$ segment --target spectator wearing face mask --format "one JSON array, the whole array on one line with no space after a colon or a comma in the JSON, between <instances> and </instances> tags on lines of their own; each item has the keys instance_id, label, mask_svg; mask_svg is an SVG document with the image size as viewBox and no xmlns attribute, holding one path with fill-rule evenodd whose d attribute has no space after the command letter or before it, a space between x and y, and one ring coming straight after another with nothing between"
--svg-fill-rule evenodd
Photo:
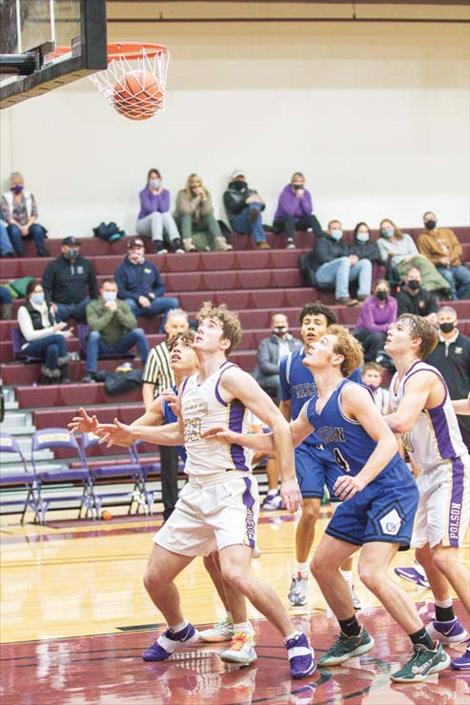
<instances>
[{"instance_id":1,"label":"spectator wearing face mask","mask_svg":"<svg viewBox=\"0 0 470 705\"><path fill-rule=\"evenodd\" d=\"M423 288L421 284L421 274L418 268L411 266L405 275L404 283L401 287L396 298L398 306L398 316L405 313L409 313L421 316L425 318L433 325L437 325L437 313L438 307L436 297L431 293Z\"/></svg>"},{"instance_id":2,"label":"spectator wearing face mask","mask_svg":"<svg viewBox=\"0 0 470 705\"><path fill-rule=\"evenodd\" d=\"M439 343L431 354L426 358L426 362L437 368L442 375L447 385L451 400L457 400L467 397L470 392L470 338L462 334L458 328L457 312L451 306L443 306L437 314L439 329ZM460 429L465 443L470 449L470 416L457 415Z\"/></svg>"},{"instance_id":3,"label":"spectator wearing face mask","mask_svg":"<svg viewBox=\"0 0 470 705\"><path fill-rule=\"evenodd\" d=\"M358 254L350 254L350 249L344 240L342 226L339 220L334 219L329 222L327 233L317 240L314 251L313 262L314 275L319 288L326 288L334 286L336 303L342 305L356 305L358 301L363 301L370 295L372 279L372 263L366 259L359 259ZM357 299L351 298L349 290L350 283L358 280L358 292Z\"/></svg>"},{"instance_id":4,"label":"spectator wearing face mask","mask_svg":"<svg viewBox=\"0 0 470 705\"><path fill-rule=\"evenodd\" d=\"M61 255L47 265L43 273L42 284L48 301L52 303L58 320L67 321L72 318L79 322L84 322L86 315L86 307L89 301L97 297L98 291L96 276L92 263L80 255L80 241L72 236L62 239L61 250Z\"/></svg>"},{"instance_id":5,"label":"spectator wearing face mask","mask_svg":"<svg viewBox=\"0 0 470 705\"><path fill-rule=\"evenodd\" d=\"M10 190L3 194L0 205L3 219L7 224L7 230L9 238L18 257L24 257L24 240L33 239L35 243L37 254L41 257L50 255L45 245L45 238L47 231L43 226L38 223L38 210L36 201L33 194L29 191L24 189L24 178L19 172L13 172L10 176Z\"/></svg>"},{"instance_id":6,"label":"spectator wearing face mask","mask_svg":"<svg viewBox=\"0 0 470 705\"><path fill-rule=\"evenodd\" d=\"M390 296L390 286L386 280L382 279L375 283L372 291L372 295L365 300L361 307L356 329L353 331L353 335L361 342L364 350L364 358L365 362L374 361L379 352L383 347L388 329L397 320L397 303L395 299Z\"/></svg>"},{"instance_id":7,"label":"spectator wearing face mask","mask_svg":"<svg viewBox=\"0 0 470 705\"><path fill-rule=\"evenodd\" d=\"M118 287L118 295L120 299L124 299L135 316L151 317L163 314L161 330L162 330L167 312L172 309L179 308L179 299L172 297L165 297L165 286L156 266L145 257L145 248L143 240L139 238L133 238L128 241L127 246L128 252L122 263L116 271L115 276Z\"/></svg>"},{"instance_id":8,"label":"spectator wearing face mask","mask_svg":"<svg viewBox=\"0 0 470 705\"><path fill-rule=\"evenodd\" d=\"M373 264L382 264L382 262L379 249L376 241L371 239L370 227L365 222L360 222L355 227L353 233L353 241L349 251L352 254L356 255L360 260L365 259L369 260Z\"/></svg>"},{"instance_id":9,"label":"spectator wearing face mask","mask_svg":"<svg viewBox=\"0 0 470 705\"><path fill-rule=\"evenodd\" d=\"M388 413L389 401L390 395L388 390L382 387L384 371L382 367L375 362L371 361L363 365L361 372L362 382L371 392L373 395L376 406L378 407L382 414Z\"/></svg>"},{"instance_id":10,"label":"spectator wearing face mask","mask_svg":"<svg viewBox=\"0 0 470 705\"><path fill-rule=\"evenodd\" d=\"M117 299L117 285L115 279L105 279L102 284L99 291L99 298L89 303L86 310L87 322L90 329L87 342L86 363L86 375L82 378L82 382L93 382L96 378L98 359L100 354L123 354L136 345L142 363L145 365L149 349L144 331L137 327L137 322L127 303Z\"/></svg>"},{"instance_id":11,"label":"spectator wearing face mask","mask_svg":"<svg viewBox=\"0 0 470 705\"><path fill-rule=\"evenodd\" d=\"M382 260L388 268L393 268L401 279L411 266L415 267L421 272L422 287L429 291L440 291L446 296L451 296L449 284L439 273L433 264L425 257L419 253L413 238L408 234L402 233L390 219L383 219L380 224L380 236L377 242Z\"/></svg>"},{"instance_id":12,"label":"spectator wearing face mask","mask_svg":"<svg viewBox=\"0 0 470 705\"><path fill-rule=\"evenodd\" d=\"M280 399L280 388L279 365L280 360L289 353L301 348L302 344L300 340L294 338L289 332L289 326L287 316L281 313L272 314L271 323L272 333L270 337L262 340L258 346L257 355L257 366L252 374L263 389L274 392L277 399Z\"/></svg>"},{"instance_id":13,"label":"spectator wearing face mask","mask_svg":"<svg viewBox=\"0 0 470 705\"><path fill-rule=\"evenodd\" d=\"M248 187L245 175L242 170L234 170L231 177L228 187L223 196L223 201L230 224L233 230L241 234L252 234L254 238L256 245L259 249L271 249L266 240L262 222L262 212L265 208L265 203L257 191Z\"/></svg>"},{"instance_id":14,"label":"spectator wearing face mask","mask_svg":"<svg viewBox=\"0 0 470 705\"><path fill-rule=\"evenodd\" d=\"M305 187L305 176L300 172L296 172L292 175L290 183L283 188L279 197L273 224L273 232L277 234L284 233L286 237L286 246L288 249L295 248L294 235L296 230L304 231L312 230L317 237L323 236L323 231L317 219L313 214L313 208L311 194Z\"/></svg>"},{"instance_id":15,"label":"spectator wearing face mask","mask_svg":"<svg viewBox=\"0 0 470 705\"><path fill-rule=\"evenodd\" d=\"M139 193L140 209L136 226L137 234L143 237L151 237L156 253L163 254L168 253L168 247L177 253L184 253L179 231L170 210L170 194L168 190L162 187L162 178L158 169L149 169L146 187ZM164 234L167 238L168 242L165 247Z\"/></svg>"},{"instance_id":16,"label":"spectator wearing face mask","mask_svg":"<svg viewBox=\"0 0 470 705\"><path fill-rule=\"evenodd\" d=\"M418 239L418 251L429 260L446 280L451 288L453 299L470 299L470 270L462 264L461 258L462 254L462 247L454 232L448 228L437 228L437 217L433 212L427 211L423 216L425 231L421 233Z\"/></svg>"},{"instance_id":17,"label":"spectator wearing face mask","mask_svg":"<svg viewBox=\"0 0 470 705\"><path fill-rule=\"evenodd\" d=\"M183 238L183 244L186 251L209 251L220 250L225 251L234 249L227 243L221 232L220 227L214 215L214 209L210 193L204 185L201 177L192 172L188 178L184 189L179 191L176 199L175 218Z\"/></svg>"}]
</instances>

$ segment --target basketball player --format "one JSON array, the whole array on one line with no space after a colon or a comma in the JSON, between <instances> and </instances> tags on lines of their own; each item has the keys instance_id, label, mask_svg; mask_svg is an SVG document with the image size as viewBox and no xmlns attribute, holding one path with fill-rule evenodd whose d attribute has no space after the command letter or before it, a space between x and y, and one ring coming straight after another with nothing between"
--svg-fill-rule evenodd
<instances>
[{"instance_id":1,"label":"basketball player","mask_svg":"<svg viewBox=\"0 0 470 705\"><path fill-rule=\"evenodd\" d=\"M390 677L397 682L423 681L426 676L445 669L451 661L438 642L434 643L425 628L410 597L394 583L386 571L399 546L409 546L418 498L418 491L412 475L398 453L398 445L368 390L346 378L363 361L359 342L341 326L332 326L322 338L308 347L305 363L314 376L319 395L307 402L291 427L294 444L300 444L314 429L335 460L336 468L335 494L343 501L336 510L315 553L311 568L329 605L340 623L340 634L333 646L318 660L325 667L339 665L351 658L370 652L375 642L356 618L349 589L339 570L341 564L362 546L358 568L361 579L380 601L411 639L415 652L412 660ZM259 449L268 449L270 436L256 438L213 429L208 433L213 437Z\"/></svg>"},{"instance_id":2,"label":"basketball player","mask_svg":"<svg viewBox=\"0 0 470 705\"><path fill-rule=\"evenodd\" d=\"M321 500L327 486L331 496L334 490L326 475L325 454L321 441L313 432L295 450L295 468L303 500L301 516L296 528L295 545L297 565L291 581L288 597L290 604L295 607L306 605L308 598L308 559L314 541L315 525L320 513ZM294 351L280 361L281 400L280 409L287 421L296 420L306 401L317 394L316 387L311 373L304 363L308 346L325 334L329 325L336 323L336 316L333 310L321 304L307 304L300 313L301 335L304 344L302 349ZM352 559L348 559L342 567L343 576L347 581L350 588L355 609L361 609L361 604L359 598L354 591L352 581ZM361 382L360 371L353 371L352 380Z\"/></svg>"},{"instance_id":3,"label":"basketball player","mask_svg":"<svg viewBox=\"0 0 470 705\"><path fill-rule=\"evenodd\" d=\"M240 339L241 330L238 318L223 306L215 308L206 303L198 314L199 325L193 347L199 360L199 372L186 379L180 387L179 396L181 419L176 423L157 429L151 427L127 426L116 420L114 425L104 425L96 431L109 444L141 439L160 444L179 445L184 443L188 456L185 469L190 479L182 491L174 512L154 538L155 543L144 580L149 596L168 622L168 628L143 654L145 660L158 661L167 659L177 649L195 642L199 638L196 630L183 616L174 579L197 555L205 554L214 547L218 548L222 572L225 582L246 596L254 605L284 636L292 678L300 678L312 674L315 668L314 655L306 635L296 630L274 591L250 572L250 560L255 541L259 502L256 481L250 471L250 454L240 446L234 445L227 449L225 443L204 440L202 433L228 418L229 426L241 431L244 425L245 408L249 409L272 429L281 476L281 494L289 511L295 511L302 501L293 469L292 441L288 425L280 412L251 376L226 360L227 356ZM242 640L247 664L252 660L253 636L246 632L235 635L235 640Z\"/></svg>"},{"instance_id":4,"label":"basketball player","mask_svg":"<svg viewBox=\"0 0 470 705\"><path fill-rule=\"evenodd\" d=\"M470 458L462 438L453 406L444 379L437 369L422 361L434 348L438 341L437 332L424 318L404 313L388 331L385 349L394 360L397 370L390 387L392 413L384 417L390 428L401 435L404 446L420 470L418 481L420 496L413 539L417 560L424 568L435 598L437 618L427 627L431 636L446 644L461 641L467 636L466 631L454 614L450 586L455 590L468 614L470 610L470 573L459 560L458 549L462 546L469 522ZM470 646L462 657L454 660L453 667L460 669L470 669Z\"/></svg>"}]
</instances>

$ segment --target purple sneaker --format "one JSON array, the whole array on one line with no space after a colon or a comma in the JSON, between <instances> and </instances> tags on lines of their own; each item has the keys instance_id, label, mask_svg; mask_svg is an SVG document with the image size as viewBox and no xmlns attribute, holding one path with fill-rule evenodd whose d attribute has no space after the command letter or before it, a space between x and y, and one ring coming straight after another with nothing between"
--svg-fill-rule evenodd
<instances>
[{"instance_id":1,"label":"purple sneaker","mask_svg":"<svg viewBox=\"0 0 470 705\"><path fill-rule=\"evenodd\" d=\"M467 645L466 650L462 656L452 659L451 663L451 667L456 670L470 670L470 641Z\"/></svg>"},{"instance_id":2,"label":"purple sneaker","mask_svg":"<svg viewBox=\"0 0 470 705\"><path fill-rule=\"evenodd\" d=\"M175 650L191 644L199 640L199 632L194 628L192 624L188 623L185 627L177 632L173 632L169 629L165 630L155 641L152 645L145 650L142 657L145 661L160 661L168 659Z\"/></svg>"},{"instance_id":3,"label":"purple sneaker","mask_svg":"<svg viewBox=\"0 0 470 705\"><path fill-rule=\"evenodd\" d=\"M435 641L437 640L444 644L460 643L464 641L469 637L464 627L456 617L455 619L448 621L437 621L435 620L426 625L426 630L430 637Z\"/></svg>"},{"instance_id":4,"label":"purple sneaker","mask_svg":"<svg viewBox=\"0 0 470 705\"><path fill-rule=\"evenodd\" d=\"M288 656L290 664L291 677L295 679L299 679L312 674L315 670L316 666L313 648L311 646L307 637L304 633L300 633L290 639L286 640L285 645L288 651Z\"/></svg>"},{"instance_id":5,"label":"purple sneaker","mask_svg":"<svg viewBox=\"0 0 470 705\"><path fill-rule=\"evenodd\" d=\"M410 567L398 567L394 569L395 574L403 579L413 583L418 586L423 587L429 589L430 585L428 580L425 574L420 572L419 570L412 566Z\"/></svg>"}]
</instances>

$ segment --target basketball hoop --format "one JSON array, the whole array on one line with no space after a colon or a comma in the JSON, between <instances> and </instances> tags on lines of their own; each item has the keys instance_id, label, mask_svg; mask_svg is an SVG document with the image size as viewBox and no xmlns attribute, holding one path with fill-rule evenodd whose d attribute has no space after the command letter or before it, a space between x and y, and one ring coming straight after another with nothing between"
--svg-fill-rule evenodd
<instances>
[{"instance_id":1,"label":"basketball hoop","mask_svg":"<svg viewBox=\"0 0 470 705\"><path fill-rule=\"evenodd\" d=\"M170 55L169 50L162 44L150 43L126 42L118 43L108 43L107 55L108 59L108 66L106 70L90 75L89 78L109 103L118 113L131 120L145 120L151 118L158 112L164 109L166 78ZM70 52L69 48L57 47L53 54L48 55L48 59L57 59Z\"/></svg>"}]
</instances>

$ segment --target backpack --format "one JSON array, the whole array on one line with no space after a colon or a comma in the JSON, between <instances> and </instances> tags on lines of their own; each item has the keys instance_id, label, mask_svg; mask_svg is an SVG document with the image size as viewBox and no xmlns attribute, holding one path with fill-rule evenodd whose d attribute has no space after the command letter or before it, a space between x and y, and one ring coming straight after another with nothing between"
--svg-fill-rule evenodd
<instances>
[{"instance_id":1,"label":"backpack","mask_svg":"<svg viewBox=\"0 0 470 705\"><path fill-rule=\"evenodd\" d=\"M122 229L121 231L115 222L111 222L106 225L103 221L99 226L93 228L93 232L94 236L109 242L114 242L126 236L126 234Z\"/></svg>"},{"instance_id":2,"label":"backpack","mask_svg":"<svg viewBox=\"0 0 470 705\"><path fill-rule=\"evenodd\" d=\"M317 285L315 274L313 267L313 259L314 255L313 250L309 252L305 252L300 254L298 262L299 268L303 276L305 284L312 287L316 287Z\"/></svg>"},{"instance_id":3,"label":"backpack","mask_svg":"<svg viewBox=\"0 0 470 705\"><path fill-rule=\"evenodd\" d=\"M121 394L132 390L137 387L141 386L142 382L142 369L135 369L128 372L106 373L104 384L106 393L110 395Z\"/></svg>"}]
</instances>

